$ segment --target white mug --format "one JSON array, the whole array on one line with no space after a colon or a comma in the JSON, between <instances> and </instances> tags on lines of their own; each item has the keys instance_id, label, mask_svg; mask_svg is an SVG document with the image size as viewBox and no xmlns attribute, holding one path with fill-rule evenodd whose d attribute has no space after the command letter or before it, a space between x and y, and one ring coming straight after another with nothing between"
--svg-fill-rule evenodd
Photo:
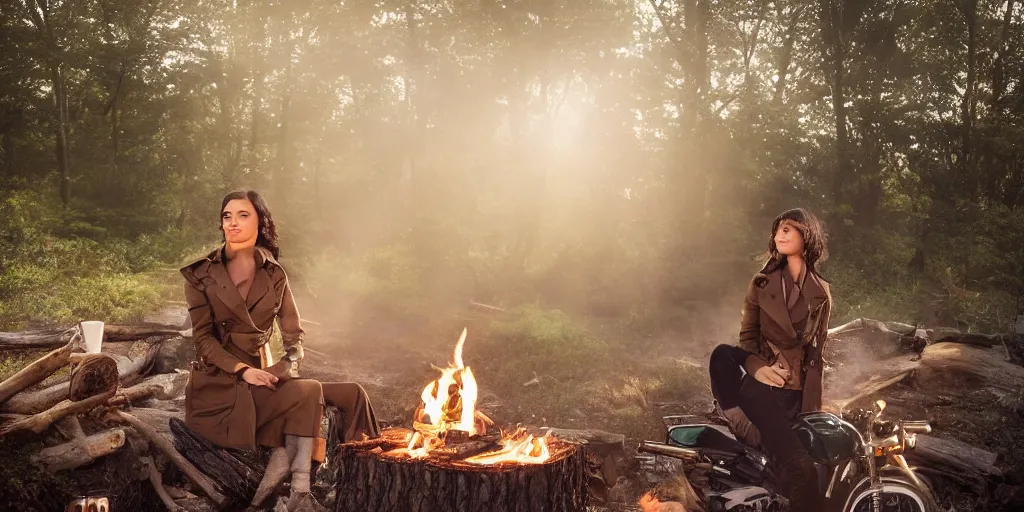
<instances>
[{"instance_id":1,"label":"white mug","mask_svg":"<svg viewBox=\"0 0 1024 512\"><path fill-rule=\"evenodd\" d=\"M82 335L85 343L86 353L93 354L100 353L103 336L104 322L100 321L83 321L80 323Z\"/></svg>"}]
</instances>

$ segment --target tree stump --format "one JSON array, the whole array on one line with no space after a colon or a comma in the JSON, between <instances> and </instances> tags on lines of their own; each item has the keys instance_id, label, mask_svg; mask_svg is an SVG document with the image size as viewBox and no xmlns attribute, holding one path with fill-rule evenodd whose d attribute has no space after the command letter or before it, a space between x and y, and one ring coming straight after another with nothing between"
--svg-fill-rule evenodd
<instances>
[{"instance_id":1,"label":"tree stump","mask_svg":"<svg viewBox=\"0 0 1024 512\"><path fill-rule=\"evenodd\" d=\"M400 446L392 440L400 438L385 431L381 439L342 444L337 453L336 511L371 510L382 512L425 512L442 510L452 512L575 512L585 510L589 499L584 451L579 446L554 439L552 443L552 457L543 463L533 464L504 463L495 465L476 465L466 462L436 458L416 459L391 458L383 453Z\"/></svg>"}]
</instances>

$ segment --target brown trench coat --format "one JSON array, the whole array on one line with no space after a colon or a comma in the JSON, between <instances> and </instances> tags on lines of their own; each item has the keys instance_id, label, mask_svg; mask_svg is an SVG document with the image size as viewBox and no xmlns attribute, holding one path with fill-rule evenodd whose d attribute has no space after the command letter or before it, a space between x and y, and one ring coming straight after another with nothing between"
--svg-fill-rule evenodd
<instances>
[{"instance_id":1,"label":"brown trench coat","mask_svg":"<svg viewBox=\"0 0 1024 512\"><path fill-rule=\"evenodd\" d=\"M319 382L301 380L286 383L272 394L254 389L234 374L246 366L261 367L260 350L269 341L275 317L278 321L285 348L302 343L304 335L285 271L266 249L257 246L257 269L247 298L243 298L227 274L222 247L181 269L186 282L184 288L192 325L197 354L186 390L186 425L218 446L253 450L257 441L257 414L253 396L254 390L274 401L295 400L303 393L320 393ZM283 442L282 419L274 427L280 432L259 432L260 445L278 446ZM316 432L322 410L314 414L304 414L300 420L302 431ZM275 410L288 409L284 404L275 404ZM294 428L296 419L289 420Z\"/></svg>"},{"instance_id":2,"label":"brown trench coat","mask_svg":"<svg viewBox=\"0 0 1024 512\"><path fill-rule=\"evenodd\" d=\"M762 366L774 364L778 356L769 343L796 340L797 334L790 319L789 311L783 297L783 267L767 273L756 273L750 284L745 300L741 326L739 346L752 354L744 365L750 376ZM803 399L802 412L821 410L823 386L823 354L826 342L832 302L828 283L812 272L808 272L802 292L810 310L804 337L806 341L801 368L803 372L802 379Z\"/></svg>"}]
</instances>

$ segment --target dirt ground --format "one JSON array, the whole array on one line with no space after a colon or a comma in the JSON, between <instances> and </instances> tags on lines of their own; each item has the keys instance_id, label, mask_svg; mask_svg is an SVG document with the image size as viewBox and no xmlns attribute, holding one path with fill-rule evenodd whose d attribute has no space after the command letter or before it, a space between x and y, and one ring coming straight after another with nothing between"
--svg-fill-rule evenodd
<instances>
[{"instance_id":1,"label":"dirt ground","mask_svg":"<svg viewBox=\"0 0 1024 512\"><path fill-rule=\"evenodd\" d=\"M306 356L302 370L306 376L324 381L355 381L365 386L381 421L391 425L409 426L423 386L439 375L435 367L448 366L462 326L469 330L463 356L466 365L472 367L480 389L478 407L506 429L521 424L567 428L590 428L625 434L628 458L640 439L662 440L664 433L663 415L692 415L697 422L712 408L705 364L714 346L732 335L726 330L666 334L656 339L616 339L612 331L601 333L610 342L592 350L541 353L506 343L498 344L477 333L485 332L486 315L474 314L433 323L429 329L390 325L336 328L322 317L307 325ZM938 498L949 510L1014 510L1024 497L1012 495L1024 472L1024 406L1013 397L997 396L972 383L951 379L938 394L934 389L920 389L920 383L912 379L879 395L889 402L892 417L932 420L937 435L953 437L1003 454L1007 473L1004 484L984 491L944 484ZM842 353L847 359L826 382L837 389L871 370L870 354L878 355L879 347L854 338ZM628 473L613 492L613 510L633 510L641 488ZM171 308L146 319L177 325L184 312ZM0 442L0 453L29 449ZM13 465L4 470L8 477L30 469ZM138 500L148 499L146 488L140 487ZM88 490L67 488L69 492L82 493Z\"/></svg>"}]
</instances>

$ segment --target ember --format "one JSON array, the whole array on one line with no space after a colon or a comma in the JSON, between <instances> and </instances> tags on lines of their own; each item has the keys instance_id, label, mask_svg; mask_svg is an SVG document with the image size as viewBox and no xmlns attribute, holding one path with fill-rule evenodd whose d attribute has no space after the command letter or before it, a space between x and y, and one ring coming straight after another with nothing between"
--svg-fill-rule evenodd
<instances>
[{"instance_id":1,"label":"ember","mask_svg":"<svg viewBox=\"0 0 1024 512\"><path fill-rule=\"evenodd\" d=\"M478 465L492 465L504 463L542 464L552 456L546 437L535 437L522 428L508 434L488 435L488 428L495 424L485 415L476 409L478 390L477 383L471 368L463 364L462 352L467 333L464 329L455 348L453 361L449 368L439 369L441 376L427 385L421 394L421 403L414 415L414 431L409 436L407 446L384 453L385 456L418 459L431 457L460 460L466 463Z\"/></svg>"}]
</instances>

